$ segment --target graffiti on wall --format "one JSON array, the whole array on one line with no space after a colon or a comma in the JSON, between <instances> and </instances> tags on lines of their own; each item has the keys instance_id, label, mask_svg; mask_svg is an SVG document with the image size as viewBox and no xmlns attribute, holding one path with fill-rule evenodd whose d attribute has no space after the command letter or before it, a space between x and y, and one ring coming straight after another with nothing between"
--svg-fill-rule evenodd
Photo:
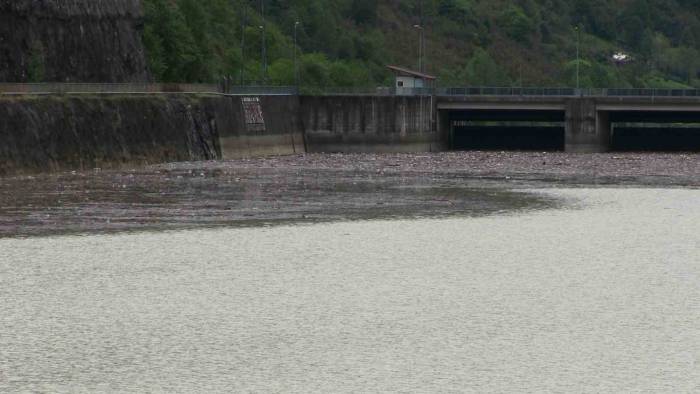
<instances>
[{"instance_id":1,"label":"graffiti on wall","mask_svg":"<svg viewBox=\"0 0 700 394\"><path fill-rule=\"evenodd\" d=\"M259 97L243 97L242 102L247 131L260 132L265 132L265 123L261 103Z\"/></svg>"}]
</instances>

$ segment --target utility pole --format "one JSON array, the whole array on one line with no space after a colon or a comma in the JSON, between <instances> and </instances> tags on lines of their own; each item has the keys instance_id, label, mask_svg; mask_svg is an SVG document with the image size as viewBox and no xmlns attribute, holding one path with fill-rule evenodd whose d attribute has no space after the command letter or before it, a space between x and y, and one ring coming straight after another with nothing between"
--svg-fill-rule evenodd
<instances>
[{"instance_id":1,"label":"utility pole","mask_svg":"<svg viewBox=\"0 0 700 394\"><path fill-rule=\"evenodd\" d=\"M419 5L419 24L420 28L419 57L419 71L424 74L426 70L426 59L425 36L425 27L426 25L424 15L424 0L420 0Z\"/></svg>"},{"instance_id":2,"label":"utility pole","mask_svg":"<svg viewBox=\"0 0 700 394\"><path fill-rule=\"evenodd\" d=\"M576 88L578 91L580 88L580 28L578 25L575 27L576 35Z\"/></svg>"},{"instance_id":3,"label":"utility pole","mask_svg":"<svg viewBox=\"0 0 700 394\"><path fill-rule=\"evenodd\" d=\"M522 58L519 67L519 80L520 88L523 88L523 65Z\"/></svg>"},{"instance_id":4,"label":"utility pole","mask_svg":"<svg viewBox=\"0 0 700 394\"><path fill-rule=\"evenodd\" d=\"M245 83L244 75L245 61L245 36L247 24L247 19L248 5L246 4L246 0L241 0L243 12L243 15L241 21L241 54L240 77L240 84L242 87Z\"/></svg>"},{"instance_id":5,"label":"utility pole","mask_svg":"<svg viewBox=\"0 0 700 394\"><path fill-rule=\"evenodd\" d=\"M417 24L413 27L419 30L419 41L418 62L418 71L422 73L423 71L424 73L423 60L423 46L424 34L424 30L423 26Z\"/></svg>"},{"instance_id":6,"label":"utility pole","mask_svg":"<svg viewBox=\"0 0 700 394\"><path fill-rule=\"evenodd\" d=\"M298 28L301 22L297 21L296 21L294 25L294 44L293 48L294 54L294 77L295 85L298 89L299 85L299 80L297 54L297 41L298 43L297 34Z\"/></svg>"},{"instance_id":7,"label":"utility pole","mask_svg":"<svg viewBox=\"0 0 700 394\"><path fill-rule=\"evenodd\" d=\"M267 59L266 36L266 30L265 7L264 0L260 0L261 13L262 21L262 25L260 26L261 32L261 38L262 44L261 49L262 53L261 55L263 84L267 84Z\"/></svg>"}]
</instances>

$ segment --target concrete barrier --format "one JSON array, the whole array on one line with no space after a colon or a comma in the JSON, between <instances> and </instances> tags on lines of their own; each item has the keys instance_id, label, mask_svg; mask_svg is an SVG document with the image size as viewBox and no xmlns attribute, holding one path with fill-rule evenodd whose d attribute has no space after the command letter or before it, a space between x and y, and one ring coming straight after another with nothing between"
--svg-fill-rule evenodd
<instances>
[{"instance_id":1,"label":"concrete barrier","mask_svg":"<svg viewBox=\"0 0 700 394\"><path fill-rule=\"evenodd\" d=\"M404 97L400 96L301 96L300 101L301 120L309 152L420 152L445 150L447 141L438 133L435 121L436 109L434 99L429 96Z\"/></svg>"},{"instance_id":2,"label":"concrete barrier","mask_svg":"<svg viewBox=\"0 0 700 394\"><path fill-rule=\"evenodd\" d=\"M0 97L0 174L27 172L101 168L138 164L147 164L176 161L210 160L222 157L218 135L217 113L199 97L179 95L159 96L82 96Z\"/></svg>"},{"instance_id":3,"label":"concrete barrier","mask_svg":"<svg viewBox=\"0 0 700 394\"><path fill-rule=\"evenodd\" d=\"M217 101L216 110L219 127L219 133L221 149L223 159L230 159L259 156L297 154L305 152L304 137L299 118L299 98L295 96L228 96Z\"/></svg>"}]
</instances>

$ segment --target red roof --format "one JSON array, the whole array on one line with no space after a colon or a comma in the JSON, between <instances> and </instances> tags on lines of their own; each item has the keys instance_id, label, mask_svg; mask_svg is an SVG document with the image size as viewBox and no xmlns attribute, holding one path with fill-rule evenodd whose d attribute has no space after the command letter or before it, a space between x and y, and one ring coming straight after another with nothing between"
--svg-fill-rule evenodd
<instances>
[{"instance_id":1,"label":"red roof","mask_svg":"<svg viewBox=\"0 0 700 394\"><path fill-rule=\"evenodd\" d=\"M406 75L428 80L436 80L437 77L423 73L411 70L397 66L389 65L386 67L399 75Z\"/></svg>"}]
</instances>

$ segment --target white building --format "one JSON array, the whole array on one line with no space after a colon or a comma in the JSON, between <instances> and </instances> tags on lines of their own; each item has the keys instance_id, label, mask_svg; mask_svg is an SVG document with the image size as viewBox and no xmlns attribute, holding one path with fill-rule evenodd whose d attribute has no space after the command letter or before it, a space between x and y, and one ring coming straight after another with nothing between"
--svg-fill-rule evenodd
<instances>
[{"instance_id":1,"label":"white building","mask_svg":"<svg viewBox=\"0 0 700 394\"><path fill-rule=\"evenodd\" d=\"M386 67L395 73L395 87L397 95L412 95L418 93L423 88L432 88L434 85L437 78L434 76L419 72L396 66L390 65Z\"/></svg>"}]
</instances>

